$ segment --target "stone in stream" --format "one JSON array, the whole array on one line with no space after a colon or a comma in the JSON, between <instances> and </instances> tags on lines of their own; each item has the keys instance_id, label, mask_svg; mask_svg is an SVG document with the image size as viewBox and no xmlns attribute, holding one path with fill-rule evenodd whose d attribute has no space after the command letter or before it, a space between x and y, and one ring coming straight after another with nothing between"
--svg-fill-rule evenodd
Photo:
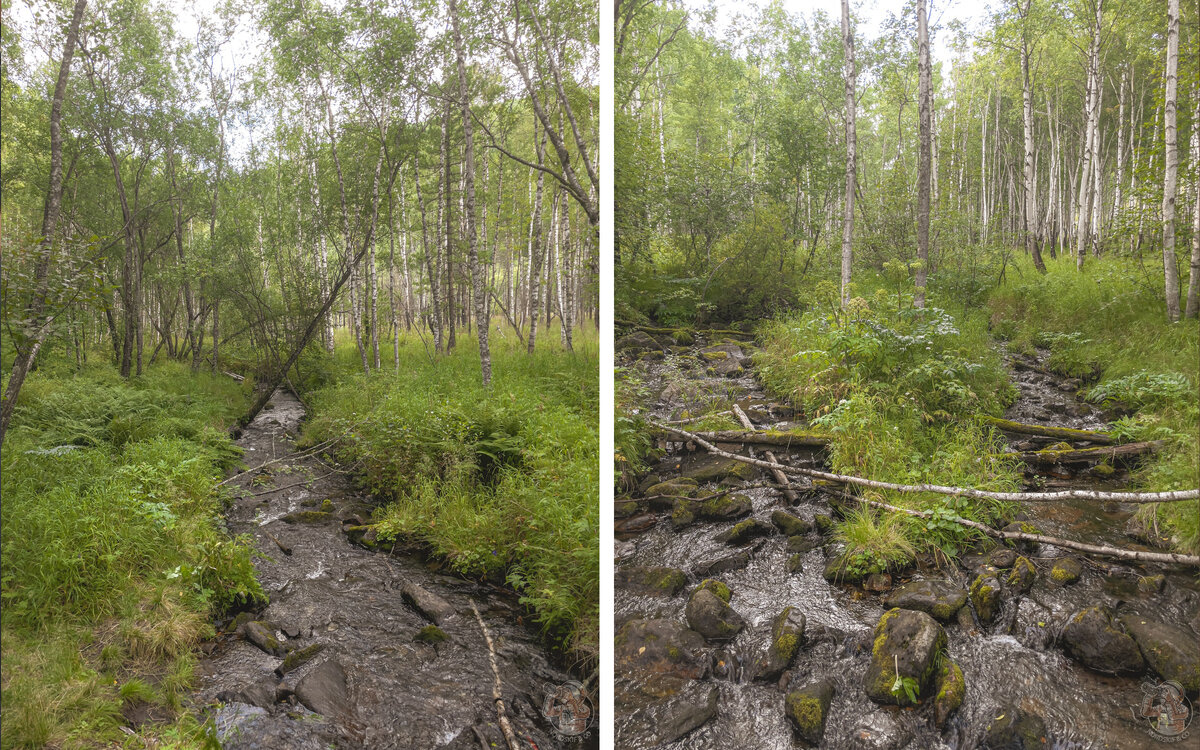
<instances>
[{"instance_id":1,"label":"stone in stream","mask_svg":"<svg viewBox=\"0 0 1200 750\"><path fill-rule=\"evenodd\" d=\"M652 510L669 510L674 507L679 499L693 496L699 487L696 480L686 477L681 477L657 483L648 488L645 493L645 501Z\"/></svg>"},{"instance_id":2,"label":"stone in stream","mask_svg":"<svg viewBox=\"0 0 1200 750\"><path fill-rule=\"evenodd\" d=\"M706 590L711 592L724 602L728 604L731 600L732 592L726 584L719 580L710 578L703 581L693 589L692 594L702 590Z\"/></svg>"},{"instance_id":3,"label":"stone in stream","mask_svg":"<svg viewBox=\"0 0 1200 750\"><path fill-rule=\"evenodd\" d=\"M888 591L892 588L892 579L891 575L885 572L877 572L869 575L863 583L864 590L880 593Z\"/></svg>"},{"instance_id":4,"label":"stone in stream","mask_svg":"<svg viewBox=\"0 0 1200 750\"><path fill-rule=\"evenodd\" d=\"M691 596L685 610L685 616L690 628L710 640L731 640L745 625L743 618L709 588L698 588Z\"/></svg>"},{"instance_id":5,"label":"stone in stream","mask_svg":"<svg viewBox=\"0 0 1200 750\"><path fill-rule=\"evenodd\" d=\"M884 614L874 629L871 661L864 678L864 690L870 699L880 704L913 705L903 689L893 692L893 687L899 678L907 678L916 681L917 697L930 695L937 675L937 664L945 654L947 640L943 628L927 613L896 608Z\"/></svg>"},{"instance_id":6,"label":"stone in stream","mask_svg":"<svg viewBox=\"0 0 1200 750\"><path fill-rule=\"evenodd\" d=\"M1011 571L1006 580L1007 585L1012 589L1021 593L1027 592L1034 582L1037 576L1036 569L1027 557L1021 556L1016 558Z\"/></svg>"},{"instance_id":7,"label":"stone in stream","mask_svg":"<svg viewBox=\"0 0 1200 750\"><path fill-rule=\"evenodd\" d=\"M671 519L672 527L677 530L690 525L696 522L699 504L694 500L679 498L671 512Z\"/></svg>"},{"instance_id":8,"label":"stone in stream","mask_svg":"<svg viewBox=\"0 0 1200 750\"><path fill-rule=\"evenodd\" d=\"M1132 613L1122 613L1119 618L1125 629L1137 644L1141 653L1151 668L1165 680L1173 680L1183 686L1186 691L1193 694L1200 690L1200 649L1195 635L1181 628Z\"/></svg>"},{"instance_id":9,"label":"stone in stream","mask_svg":"<svg viewBox=\"0 0 1200 750\"><path fill-rule=\"evenodd\" d=\"M1139 576L1137 586L1140 593L1153 595L1161 592L1165 585L1166 580L1164 574L1153 574L1155 575Z\"/></svg>"},{"instance_id":10,"label":"stone in stream","mask_svg":"<svg viewBox=\"0 0 1200 750\"><path fill-rule=\"evenodd\" d=\"M656 596L674 596L687 584L687 575L681 570L668 567L651 566L647 567L637 566L623 566L617 568L615 575L615 584L642 594Z\"/></svg>"},{"instance_id":11,"label":"stone in stream","mask_svg":"<svg viewBox=\"0 0 1200 750\"><path fill-rule=\"evenodd\" d=\"M827 561L823 574L824 579L834 584L847 583L860 583L868 574L860 568L849 566L846 558L841 555L835 555Z\"/></svg>"},{"instance_id":12,"label":"stone in stream","mask_svg":"<svg viewBox=\"0 0 1200 750\"><path fill-rule=\"evenodd\" d=\"M440 626L449 617L455 613L454 607L444 599L416 584L411 582L405 584L401 589L401 596L406 603L435 624Z\"/></svg>"},{"instance_id":13,"label":"stone in stream","mask_svg":"<svg viewBox=\"0 0 1200 750\"><path fill-rule=\"evenodd\" d=\"M749 515L753 509L752 502L747 495L740 493L732 493L708 500L700 504L697 513L700 518L714 521L729 520Z\"/></svg>"},{"instance_id":14,"label":"stone in stream","mask_svg":"<svg viewBox=\"0 0 1200 750\"><path fill-rule=\"evenodd\" d=\"M777 510L772 512L770 519L772 523L779 529L782 534L791 537L806 534L812 529L812 525L808 521L781 510Z\"/></svg>"},{"instance_id":15,"label":"stone in stream","mask_svg":"<svg viewBox=\"0 0 1200 750\"><path fill-rule=\"evenodd\" d=\"M616 340L614 344L614 350L619 352L628 350L633 351L652 349L661 349L660 345L654 338L644 331L637 330Z\"/></svg>"},{"instance_id":16,"label":"stone in stream","mask_svg":"<svg viewBox=\"0 0 1200 750\"><path fill-rule=\"evenodd\" d=\"M1007 704L997 709L981 746L985 750L1042 750L1050 747L1044 720L1040 715L1023 709L1013 704Z\"/></svg>"},{"instance_id":17,"label":"stone in stream","mask_svg":"<svg viewBox=\"0 0 1200 750\"><path fill-rule=\"evenodd\" d=\"M657 525L659 519L653 514L646 513L619 520L614 523L614 531L618 534L635 534L643 532Z\"/></svg>"},{"instance_id":18,"label":"stone in stream","mask_svg":"<svg viewBox=\"0 0 1200 750\"><path fill-rule=\"evenodd\" d=\"M984 566L972 582L969 591L969 597L981 624L989 625L998 613L1000 605L1001 586L996 576L998 571L992 566Z\"/></svg>"},{"instance_id":19,"label":"stone in stream","mask_svg":"<svg viewBox=\"0 0 1200 750\"><path fill-rule=\"evenodd\" d=\"M916 580L902 585L883 597L882 604L886 607L920 611L930 615L942 622L948 622L954 619L960 609L966 604L967 592L960 586L944 580Z\"/></svg>"},{"instance_id":20,"label":"stone in stream","mask_svg":"<svg viewBox=\"0 0 1200 750\"><path fill-rule=\"evenodd\" d=\"M1014 521L1001 530L1005 532L1016 533L1041 534L1040 530L1027 521ZM1040 545L1038 542L1021 539L1015 540L1008 540L1016 545L1017 549L1029 554L1036 553Z\"/></svg>"},{"instance_id":21,"label":"stone in stream","mask_svg":"<svg viewBox=\"0 0 1200 750\"><path fill-rule=\"evenodd\" d=\"M633 516L645 509L644 503L638 499L630 498L623 498L614 500L614 517L619 519Z\"/></svg>"},{"instance_id":22,"label":"stone in stream","mask_svg":"<svg viewBox=\"0 0 1200 750\"><path fill-rule=\"evenodd\" d=\"M1078 560L1067 556L1056 561L1049 574L1050 580L1064 587L1073 584L1078 581L1082 574L1083 570L1082 566Z\"/></svg>"},{"instance_id":23,"label":"stone in stream","mask_svg":"<svg viewBox=\"0 0 1200 750\"><path fill-rule=\"evenodd\" d=\"M280 518L283 522L291 524L304 524L313 525L323 523L330 519L332 513L324 511L304 510L286 514Z\"/></svg>"},{"instance_id":24,"label":"stone in stream","mask_svg":"<svg viewBox=\"0 0 1200 750\"><path fill-rule=\"evenodd\" d=\"M818 513L814 515L813 522L814 527L821 536L826 536L834 530L836 523L830 515Z\"/></svg>"},{"instance_id":25,"label":"stone in stream","mask_svg":"<svg viewBox=\"0 0 1200 750\"><path fill-rule=\"evenodd\" d=\"M294 650L287 655L282 662L275 670L276 675L281 677L286 674L302 666L307 663L324 649L325 645L321 643L316 643L307 647Z\"/></svg>"},{"instance_id":26,"label":"stone in stream","mask_svg":"<svg viewBox=\"0 0 1200 750\"><path fill-rule=\"evenodd\" d=\"M821 746L830 707L834 693L834 684L828 680L822 680L788 693L785 698L785 714L797 735L810 746Z\"/></svg>"},{"instance_id":27,"label":"stone in stream","mask_svg":"<svg viewBox=\"0 0 1200 750\"><path fill-rule=\"evenodd\" d=\"M716 541L732 545L739 545L747 543L754 539L775 533L774 526L758 519L749 519L739 523L714 537Z\"/></svg>"},{"instance_id":28,"label":"stone in stream","mask_svg":"<svg viewBox=\"0 0 1200 750\"><path fill-rule=\"evenodd\" d=\"M1114 622L1111 611L1105 607L1093 606L1079 611L1070 617L1062 632L1061 640L1070 656L1085 666L1096 671L1113 674L1136 674L1144 671L1145 663L1136 641L1121 629L1119 622Z\"/></svg>"},{"instance_id":29,"label":"stone in stream","mask_svg":"<svg viewBox=\"0 0 1200 750\"><path fill-rule=\"evenodd\" d=\"M757 551L757 547L752 549L740 551L733 554L700 563L692 568L692 573L698 577L704 578L721 573L743 569L749 564L751 557Z\"/></svg>"},{"instance_id":30,"label":"stone in stream","mask_svg":"<svg viewBox=\"0 0 1200 750\"><path fill-rule=\"evenodd\" d=\"M279 641L269 623L262 621L251 621L238 628L245 639L267 653L281 658L288 653L288 647Z\"/></svg>"},{"instance_id":31,"label":"stone in stream","mask_svg":"<svg viewBox=\"0 0 1200 750\"><path fill-rule=\"evenodd\" d=\"M707 374L715 376L728 377L739 377L746 373L740 361L732 357L724 359L713 362L706 370Z\"/></svg>"},{"instance_id":32,"label":"stone in stream","mask_svg":"<svg viewBox=\"0 0 1200 750\"><path fill-rule=\"evenodd\" d=\"M438 645L447 641L449 637L441 628L436 625L427 625L420 629L413 639L415 641L436 647Z\"/></svg>"},{"instance_id":33,"label":"stone in stream","mask_svg":"<svg viewBox=\"0 0 1200 750\"><path fill-rule=\"evenodd\" d=\"M353 712L353 707L349 697L345 670L339 662L332 660L327 660L308 673L297 683L294 692L297 699L305 706L314 712L330 718L349 718Z\"/></svg>"},{"instance_id":34,"label":"stone in stream","mask_svg":"<svg viewBox=\"0 0 1200 750\"><path fill-rule=\"evenodd\" d=\"M804 536L790 536L787 541L786 548L788 552L802 554L810 551L820 545L820 543Z\"/></svg>"},{"instance_id":35,"label":"stone in stream","mask_svg":"<svg viewBox=\"0 0 1200 750\"><path fill-rule=\"evenodd\" d=\"M627 622L620 628L615 638L614 663L618 670L663 675L689 680L700 679L706 674L705 641L700 634L673 620L663 619L635 619Z\"/></svg>"},{"instance_id":36,"label":"stone in stream","mask_svg":"<svg viewBox=\"0 0 1200 750\"><path fill-rule=\"evenodd\" d=\"M848 748L852 750L898 750L908 745L912 738L911 731L899 722L889 711L877 709L860 720L850 731Z\"/></svg>"},{"instance_id":37,"label":"stone in stream","mask_svg":"<svg viewBox=\"0 0 1200 750\"><path fill-rule=\"evenodd\" d=\"M803 565L804 553L794 553L789 559L786 564L786 571L790 574L795 574L803 571Z\"/></svg>"},{"instance_id":38,"label":"stone in stream","mask_svg":"<svg viewBox=\"0 0 1200 750\"><path fill-rule=\"evenodd\" d=\"M635 743L649 747L655 747L675 742L701 726L716 716L719 696L719 689L709 684L692 683L672 697L652 699L648 706L642 699L633 704L636 708L626 721L617 727L616 747L624 747ZM621 701L619 694L616 700Z\"/></svg>"},{"instance_id":39,"label":"stone in stream","mask_svg":"<svg viewBox=\"0 0 1200 750\"><path fill-rule=\"evenodd\" d=\"M270 678L265 678L254 683L250 683L237 690L228 690L219 692L216 697L219 702L226 703L232 703L237 702L266 709L270 709L276 703L276 690L277 680Z\"/></svg>"},{"instance_id":40,"label":"stone in stream","mask_svg":"<svg viewBox=\"0 0 1200 750\"><path fill-rule=\"evenodd\" d=\"M1007 569L1012 567L1016 561L1018 556L1016 551L1008 547L997 547L989 553L987 561L991 566L1001 569Z\"/></svg>"},{"instance_id":41,"label":"stone in stream","mask_svg":"<svg viewBox=\"0 0 1200 750\"><path fill-rule=\"evenodd\" d=\"M944 727L949 718L961 705L965 696L965 680L960 667L948 658L944 658L935 681L934 713L936 726L940 728Z\"/></svg>"},{"instance_id":42,"label":"stone in stream","mask_svg":"<svg viewBox=\"0 0 1200 750\"><path fill-rule=\"evenodd\" d=\"M771 640L764 655L757 663L754 678L761 680L776 680L792 663L803 641L806 621L804 616L797 608L790 606L785 608L772 620Z\"/></svg>"},{"instance_id":43,"label":"stone in stream","mask_svg":"<svg viewBox=\"0 0 1200 750\"><path fill-rule=\"evenodd\" d=\"M733 459L709 454L704 454L691 461L682 471L683 476L691 479L700 484L711 482L717 482L723 479L730 478L747 481L753 478L758 470L754 465Z\"/></svg>"}]
</instances>

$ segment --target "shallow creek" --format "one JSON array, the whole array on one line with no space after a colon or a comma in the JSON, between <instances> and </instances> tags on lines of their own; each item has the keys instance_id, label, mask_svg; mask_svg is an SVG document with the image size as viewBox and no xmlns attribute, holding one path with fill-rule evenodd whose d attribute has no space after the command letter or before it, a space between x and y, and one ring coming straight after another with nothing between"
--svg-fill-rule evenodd
<instances>
[{"instance_id":1,"label":"shallow creek","mask_svg":"<svg viewBox=\"0 0 1200 750\"><path fill-rule=\"evenodd\" d=\"M574 679L522 619L523 612L511 591L447 574L418 555L374 551L351 543L343 529L370 520L372 500L356 491L344 470L292 447L305 410L297 398L281 390L239 438L249 470L233 481L235 502L226 515L230 533L248 535L260 555L254 564L271 604L250 618L264 626L255 634L246 623L234 633L228 624L198 668L200 686L192 703L213 718L224 748L473 748L505 745L497 723L489 650L471 606L474 602L493 638L508 716L520 741L539 748L595 747L596 729L581 735L560 732L542 713L547 693ZM316 645L321 650L300 666L283 674L284 656ZM414 585L436 598L419 610L408 598ZM424 641L417 638L435 619L446 637L442 642L427 629Z\"/></svg>"},{"instance_id":2,"label":"shallow creek","mask_svg":"<svg viewBox=\"0 0 1200 750\"><path fill-rule=\"evenodd\" d=\"M1174 568L1084 558L1080 581L1065 588L1049 581L1048 570L1066 551L1045 545L1030 555L1039 575L1027 594L1006 598L992 625L982 626L973 616L945 623L950 658L961 667L966 683L966 698L941 731L935 727L928 700L916 710L875 705L862 689L870 659L873 629L886 610L879 594L857 585L828 583L822 573L836 546L814 534L797 572L789 572L788 538L777 533L736 548L713 538L736 521L701 521L675 529L668 509L644 508L641 502L618 519L616 608L617 652L616 697L617 746L621 748L791 748L801 746L783 712L786 691L827 679L835 689L821 746L830 748L965 749L982 746L990 723L1012 703L1045 719L1047 747L1067 749L1161 747L1134 712L1141 701L1141 677L1109 677L1076 664L1056 643L1069 617L1081 608L1102 604L1189 628L1199 627L1200 594L1194 576ZM697 355L720 341L698 341L691 347L674 347L664 339L653 353L637 358L626 354L627 376L639 382L643 412L656 420L674 420L714 402L738 401L758 429L792 427L790 410L773 403L754 378L748 357L739 357L742 367L708 365ZM701 580L711 577L726 583L733 594L729 603L747 625L731 641L704 643L698 662L682 679L633 666L641 652L628 652L629 624L658 618L684 624L689 595ZM1006 415L1015 420L1103 430L1103 418L1073 397L1078 385L1047 373L1039 357L1009 358L1021 397ZM1026 504L1029 520L1046 534L1137 547L1124 531L1135 507L1115 504L1097 508L1081 502L1054 506ZM786 605L796 607L808 621L799 654L780 680L754 681L754 664L770 643L772 621ZM827 496L813 491L791 508L777 489L744 489L754 506L750 517L769 523L772 511L784 509L808 521L832 511ZM712 461L704 452L673 441L652 473L659 480L690 474ZM1029 488L1120 487L1122 471L1104 480L1058 467L1053 472L1027 475ZM966 588L982 555L966 555L951 571L919 566L896 577L894 585L920 578L949 580ZM673 594L629 583L629 571L662 566L684 571L688 581ZM780 462L820 466L820 452L772 448ZM1166 584L1157 593L1138 588L1139 577L1164 572ZM762 474L720 480L735 487L770 481ZM718 491L718 482L700 483L699 497ZM1014 438L1013 449L1031 450ZM631 497L644 495L649 479ZM716 574L709 565L723 559Z\"/></svg>"}]
</instances>

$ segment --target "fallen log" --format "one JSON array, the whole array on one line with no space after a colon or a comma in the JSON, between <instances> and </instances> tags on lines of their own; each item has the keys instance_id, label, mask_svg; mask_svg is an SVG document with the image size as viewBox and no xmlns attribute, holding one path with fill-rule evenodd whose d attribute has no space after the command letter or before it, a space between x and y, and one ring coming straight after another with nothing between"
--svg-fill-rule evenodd
<instances>
[{"instance_id":1,"label":"fallen log","mask_svg":"<svg viewBox=\"0 0 1200 750\"><path fill-rule=\"evenodd\" d=\"M814 469L796 467L750 458L722 450L700 436L681 429L649 421L653 426L692 441L714 454L768 469L776 468L786 475L802 476L883 490L889 490L907 493L929 493L1013 502L1052 502L1069 499L1081 499L1099 502L1150 503L1182 501L1200 499L1200 489L1142 493L1134 492L1115 492L1091 490L1068 490L1048 493L1000 492L930 484L906 485L826 472Z\"/></svg>"},{"instance_id":2,"label":"fallen log","mask_svg":"<svg viewBox=\"0 0 1200 750\"><path fill-rule=\"evenodd\" d=\"M755 334L751 332L723 329L701 329L661 327L654 327L629 321L618 320L614 322L615 326L622 328L640 330L649 334L673 334L680 331L710 335L719 335L736 336L754 339Z\"/></svg>"},{"instance_id":3,"label":"fallen log","mask_svg":"<svg viewBox=\"0 0 1200 750\"><path fill-rule=\"evenodd\" d=\"M984 422L992 425L1004 432L1018 434L1054 438L1074 442L1081 442L1085 441L1105 445L1110 445L1118 442L1116 438L1109 433L1071 428L1027 424L980 414L980 419Z\"/></svg>"},{"instance_id":4,"label":"fallen log","mask_svg":"<svg viewBox=\"0 0 1200 750\"><path fill-rule=\"evenodd\" d=\"M784 494L789 503L794 504L798 501L798 496L795 491L789 487L787 477L778 469L771 469L771 472L776 481L785 486ZM746 435L753 438L756 434L753 424L743 410L735 403L731 408L739 421L747 431ZM769 450L764 450L764 454L769 461L773 463L779 463L774 454Z\"/></svg>"},{"instance_id":5,"label":"fallen log","mask_svg":"<svg viewBox=\"0 0 1200 750\"><path fill-rule=\"evenodd\" d=\"M964 526L975 529L993 538L1005 540L1021 540L1053 545L1095 555L1147 562L1178 564L1193 567L1200 567L1200 556L1178 554L1174 553L1150 552L1083 543L1039 534L996 530L984 524L955 516L951 517L939 516ZM925 512L908 509L830 489L832 493L847 499L871 506L920 518L928 519L932 514Z\"/></svg>"},{"instance_id":6,"label":"fallen log","mask_svg":"<svg viewBox=\"0 0 1200 750\"><path fill-rule=\"evenodd\" d=\"M1063 463L1084 463L1097 462L1107 459L1136 456L1156 451L1164 445L1166 441L1158 440L1081 449L1059 450L1048 449L1015 454L1028 463L1040 465L1049 465Z\"/></svg>"},{"instance_id":7,"label":"fallen log","mask_svg":"<svg viewBox=\"0 0 1200 750\"><path fill-rule=\"evenodd\" d=\"M488 649L489 662L494 676L492 692L497 714L498 723L507 744L510 750L521 750L521 745L514 732L508 718L502 694L502 683L496 657L496 652L494 643L473 599L470 604L481 630Z\"/></svg>"},{"instance_id":8,"label":"fallen log","mask_svg":"<svg viewBox=\"0 0 1200 750\"><path fill-rule=\"evenodd\" d=\"M795 447L822 448L827 447L832 441L830 437L816 433L799 433L789 432L725 430L723 431L701 432L694 433L704 439L716 443L738 443L752 445L767 445L786 448Z\"/></svg>"}]
</instances>

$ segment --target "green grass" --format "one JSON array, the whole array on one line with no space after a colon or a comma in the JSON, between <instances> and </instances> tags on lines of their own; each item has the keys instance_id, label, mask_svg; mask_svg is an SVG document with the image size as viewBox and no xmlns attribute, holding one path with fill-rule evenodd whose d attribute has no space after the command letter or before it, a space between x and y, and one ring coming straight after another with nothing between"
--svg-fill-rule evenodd
<instances>
[{"instance_id":1,"label":"green grass","mask_svg":"<svg viewBox=\"0 0 1200 750\"><path fill-rule=\"evenodd\" d=\"M375 518L382 537L423 541L456 571L471 576L502 576L516 589L551 639L586 661L597 655L599 590L598 426L599 370L595 332L589 329L576 335L574 356L561 352L556 328L530 357L511 336L492 339L493 385L485 390L480 383L477 341L461 333L454 353L434 359L415 335L407 335L402 343L400 372L386 355L384 369L365 376L353 341L340 340L337 352L338 382L311 394L312 412L304 436L313 442L344 435L339 457L357 467L359 479L374 494L389 501Z\"/></svg>"},{"instance_id":2,"label":"green grass","mask_svg":"<svg viewBox=\"0 0 1200 750\"><path fill-rule=\"evenodd\" d=\"M1050 367L1067 375L1085 376L1090 382L1083 395L1091 401L1125 413L1114 425L1117 432L1130 439L1165 439L1168 447L1145 460L1134 477L1136 488L1154 491L1200 487L1200 327L1194 319L1174 324L1166 323L1160 276L1152 277L1134 260L1119 258L1090 259L1081 275L1070 258L1047 261L1048 273L1042 277L1022 258L1008 283L994 290L987 304L994 331L1019 351L1042 345L1051 348ZM1170 531L1175 548L1194 554L1200 551L1200 503L1186 502L1146 506L1139 515L1144 522Z\"/></svg>"},{"instance_id":3,"label":"green grass","mask_svg":"<svg viewBox=\"0 0 1200 750\"><path fill-rule=\"evenodd\" d=\"M159 705L175 717L170 724L145 728L143 735L156 736L165 744L199 741L196 720L178 712L191 681L194 648L211 629L210 618L217 611L261 598L246 544L227 537L220 522L221 501L213 485L240 454L222 430L244 405L246 393L229 378L193 374L177 362L152 366L143 377L123 381L111 366L94 363L79 370L52 360L25 383L0 458L0 489L3 495L2 537L3 675L2 747L90 747L127 738L119 730L121 705L139 701Z\"/></svg>"}]
</instances>

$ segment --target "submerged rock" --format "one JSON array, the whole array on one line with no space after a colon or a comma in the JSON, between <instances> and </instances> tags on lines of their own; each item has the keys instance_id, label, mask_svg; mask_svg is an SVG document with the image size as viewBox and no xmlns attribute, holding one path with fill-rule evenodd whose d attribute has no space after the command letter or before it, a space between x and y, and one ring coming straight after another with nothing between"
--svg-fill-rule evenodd
<instances>
[{"instance_id":1,"label":"submerged rock","mask_svg":"<svg viewBox=\"0 0 1200 750\"><path fill-rule=\"evenodd\" d=\"M1043 717L1010 704L998 709L995 717L989 726L982 745L985 750L1042 750L1050 746Z\"/></svg>"},{"instance_id":2,"label":"submerged rock","mask_svg":"<svg viewBox=\"0 0 1200 750\"><path fill-rule=\"evenodd\" d=\"M615 575L615 584L646 595L673 596L679 592L687 583L687 576L683 571L675 568L654 566L648 567L637 566L633 567L622 566L617 568Z\"/></svg>"},{"instance_id":3,"label":"submerged rock","mask_svg":"<svg viewBox=\"0 0 1200 750\"><path fill-rule=\"evenodd\" d=\"M1200 648L1197 644L1197 637L1181 628L1131 613L1124 613L1118 618L1136 643L1145 660L1154 671L1164 679L1176 681L1192 694L1200 690Z\"/></svg>"},{"instance_id":4,"label":"submerged rock","mask_svg":"<svg viewBox=\"0 0 1200 750\"><path fill-rule=\"evenodd\" d=\"M753 550L744 550L732 554L698 564L691 570L697 577L708 577L719 573L739 570L748 566Z\"/></svg>"},{"instance_id":5,"label":"submerged rock","mask_svg":"<svg viewBox=\"0 0 1200 750\"><path fill-rule=\"evenodd\" d=\"M739 523L714 537L716 541L733 545L745 544L754 539L775 533L774 527L767 523L758 519L749 519Z\"/></svg>"},{"instance_id":6,"label":"submerged rock","mask_svg":"<svg viewBox=\"0 0 1200 750\"><path fill-rule=\"evenodd\" d=\"M896 608L890 610L882 616L874 631L871 661L864 679L864 690L869 698L880 704L913 705L903 689L893 692L893 687L899 678L908 678L917 682L918 696L928 696L933 687L938 660L946 650L946 635L942 627L927 613Z\"/></svg>"},{"instance_id":7,"label":"submerged rock","mask_svg":"<svg viewBox=\"0 0 1200 750\"><path fill-rule=\"evenodd\" d=\"M789 574L795 574L803 571L803 566L804 554L800 553L794 553L789 559L786 565L786 569Z\"/></svg>"},{"instance_id":8,"label":"submerged rock","mask_svg":"<svg viewBox=\"0 0 1200 750\"><path fill-rule=\"evenodd\" d=\"M1076 583L1082 575L1083 569L1079 561L1074 558L1069 557L1059 559L1052 568L1049 574L1050 580L1064 587Z\"/></svg>"},{"instance_id":9,"label":"submerged rock","mask_svg":"<svg viewBox=\"0 0 1200 750\"><path fill-rule=\"evenodd\" d=\"M819 746L822 741L830 707L834 693L834 686L831 681L823 680L803 687L799 690L789 692L785 699L785 715L800 738L811 746Z\"/></svg>"},{"instance_id":10,"label":"submerged rock","mask_svg":"<svg viewBox=\"0 0 1200 750\"><path fill-rule=\"evenodd\" d=\"M435 624L440 625L448 618L455 613L454 607L444 599L414 583L405 583L401 590L401 595L405 602Z\"/></svg>"},{"instance_id":11,"label":"submerged rock","mask_svg":"<svg viewBox=\"0 0 1200 750\"><path fill-rule=\"evenodd\" d=\"M673 620L663 619L635 619L624 624L619 630L615 638L614 662L617 668L647 673L663 674L685 679L700 679L707 671L707 660L704 653L705 641L700 634Z\"/></svg>"},{"instance_id":12,"label":"submerged rock","mask_svg":"<svg viewBox=\"0 0 1200 750\"><path fill-rule=\"evenodd\" d=\"M295 511L285 515L280 518L283 522L291 524L318 524L323 523L330 519L332 513L325 511L303 510L305 511Z\"/></svg>"},{"instance_id":13,"label":"submerged rock","mask_svg":"<svg viewBox=\"0 0 1200 750\"><path fill-rule=\"evenodd\" d=\"M904 584L882 598L882 602L885 607L912 610L924 612L943 622L951 621L967 601L967 592L959 586L948 581L936 580L917 580Z\"/></svg>"},{"instance_id":14,"label":"submerged rock","mask_svg":"<svg viewBox=\"0 0 1200 750\"><path fill-rule=\"evenodd\" d=\"M1062 641L1067 652L1077 661L1095 671L1114 674L1136 674L1144 671L1145 663L1136 642L1120 628L1120 624L1113 621L1111 611L1105 607L1094 606L1079 611L1070 617L1062 633Z\"/></svg>"},{"instance_id":15,"label":"submerged rock","mask_svg":"<svg viewBox=\"0 0 1200 750\"><path fill-rule=\"evenodd\" d=\"M775 680L789 667L798 652L804 637L806 618L797 608L789 606L780 612L772 621L771 641L764 656L760 658L756 667L755 679L768 680Z\"/></svg>"},{"instance_id":16,"label":"submerged rock","mask_svg":"<svg viewBox=\"0 0 1200 750\"><path fill-rule=\"evenodd\" d=\"M345 670L339 662L332 660L324 662L303 677L295 687L296 698L310 710L328 717L346 718L353 714L353 706L349 697Z\"/></svg>"},{"instance_id":17,"label":"submerged rock","mask_svg":"<svg viewBox=\"0 0 1200 750\"><path fill-rule=\"evenodd\" d=\"M700 588L692 594L685 610L685 616L689 626L708 640L730 640L742 630L745 624L743 618L710 589Z\"/></svg>"}]
</instances>

